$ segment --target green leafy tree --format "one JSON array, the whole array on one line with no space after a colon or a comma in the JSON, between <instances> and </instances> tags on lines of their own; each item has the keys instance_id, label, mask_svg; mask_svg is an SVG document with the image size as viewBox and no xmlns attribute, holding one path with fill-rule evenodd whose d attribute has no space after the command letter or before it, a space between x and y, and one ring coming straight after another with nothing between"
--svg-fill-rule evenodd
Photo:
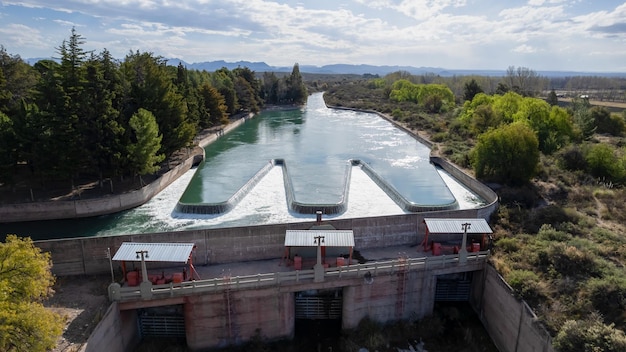
<instances>
[{"instance_id":1,"label":"green leafy tree","mask_svg":"<svg viewBox=\"0 0 626 352\"><path fill-rule=\"evenodd\" d=\"M53 348L62 332L64 322L60 316L47 309L42 305L42 301L50 295L54 279L50 271L52 264L48 253L42 253L40 249L35 246L30 238L19 238L14 235L8 235L5 242L0 243L0 351L47 351Z\"/></svg>"},{"instance_id":2,"label":"green leafy tree","mask_svg":"<svg viewBox=\"0 0 626 352\"><path fill-rule=\"evenodd\" d=\"M506 122L512 122L514 119L514 115L519 111L521 103L524 98L520 95L512 91L508 91L500 95L495 95L493 99L493 107L497 114L501 115L502 119Z\"/></svg>"},{"instance_id":3,"label":"green leafy tree","mask_svg":"<svg viewBox=\"0 0 626 352\"><path fill-rule=\"evenodd\" d=\"M477 135L481 133L485 132L491 128L495 128L499 126L502 122L500 115L495 112L491 105L479 105L474 111L474 113L471 119L471 129L473 133Z\"/></svg>"},{"instance_id":4,"label":"green leafy tree","mask_svg":"<svg viewBox=\"0 0 626 352\"><path fill-rule=\"evenodd\" d=\"M513 185L523 184L530 180L536 173L539 160L539 144L534 131L526 123L518 122L491 130L479 136L477 144L470 153L471 163L477 177Z\"/></svg>"},{"instance_id":5,"label":"green leafy tree","mask_svg":"<svg viewBox=\"0 0 626 352\"><path fill-rule=\"evenodd\" d=\"M134 133L135 141L128 146L129 159L135 174L139 175L141 184L143 184L142 175L153 173L159 170L159 163L165 159L165 155L160 153L162 136L159 133L158 125L153 114L145 109L140 109L130 118L129 125Z\"/></svg>"},{"instance_id":6,"label":"green leafy tree","mask_svg":"<svg viewBox=\"0 0 626 352\"><path fill-rule=\"evenodd\" d=\"M518 110L513 116L513 120L524 121L528 121L530 125L537 134L540 149L544 154L549 154L557 150L568 142L569 138L572 134L572 125L569 116L565 110L559 107L552 107L543 100L536 98L523 98L520 103Z\"/></svg>"}]
</instances>

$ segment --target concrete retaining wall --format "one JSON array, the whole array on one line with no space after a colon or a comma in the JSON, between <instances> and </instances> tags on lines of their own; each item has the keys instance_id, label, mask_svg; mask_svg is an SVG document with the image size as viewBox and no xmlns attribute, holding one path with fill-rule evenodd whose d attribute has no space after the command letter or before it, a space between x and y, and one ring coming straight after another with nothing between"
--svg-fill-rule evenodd
<instances>
[{"instance_id":1,"label":"concrete retaining wall","mask_svg":"<svg viewBox=\"0 0 626 352\"><path fill-rule=\"evenodd\" d=\"M54 201L0 205L0 218L2 222L10 222L33 221L57 219L67 219L96 216L118 212L138 206L146 202L161 191L179 177L190 169L194 162L194 158L205 152L200 148L195 148L193 154L186 160L141 189L127 193L100 198L68 201Z\"/></svg>"},{"instance_id":2,"label":"concrete retaining wall","mask_svg":"<svg viewBox=\"0 0 626 352\"><path fill-rule=\"evenodd\" d=\"M473 283L473 293L470 302L478 314L484 326L497 347L502 352L553 352L551 336L538 320L535 314L525 302L516 298L512 289L491 265L486 265L484 271L477 273Z\"/></svg>"},{"instance_id":3,"label":"concrete retaining wall","mask_svg":"<svg viewBox=\"0 0 626 352\"><path fill-rule=\"evenodd\" d=\"M137 322L137 316L136 311L132 310L126 311L120 311L117 302L113 302L109 307L102 319L91 334L85 346L81 351L88 352L99 352L105 350L111 352L122 352L131 351L140 341Z\"/></svg>"}]
</instances>

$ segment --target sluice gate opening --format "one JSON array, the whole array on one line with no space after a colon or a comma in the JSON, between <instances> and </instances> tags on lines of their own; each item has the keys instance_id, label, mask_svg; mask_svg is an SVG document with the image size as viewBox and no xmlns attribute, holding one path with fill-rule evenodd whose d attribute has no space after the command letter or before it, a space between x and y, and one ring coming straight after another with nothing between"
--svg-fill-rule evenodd
<instances>
[{"instance_id":1,"label":"sluice gate opening","mask_svg":"<svg viewBox=\"0 0 626 352\"><path fill-rule=\"evenodd\" d=\"M313 290L298 292L295 293L295 333L293 341L293 345L301 352L307 352L339 350L339 343L342 327L343 292L342 288L326 290Z\"/></svg>"},{"instance_id":2,"label":"sluice gate opening","mask_svg":"<svg viewBox=\"0 0 626 352\"><path fill-rule=\"evenodd\" d=\"M314 290L299 292L296 293L295 302L295 319L315 320L324 319L337 320L335 319L341 320L342 316L343 299L342 296L342 288L334 290Z\"/></svg>"},{"instance_id":3,"label":"sluice gate opening","mask_svg":"<svg viewBox=\"0 0 626 352\"><path fill-rule=\"evenodd\" d=\"M472 271L452 274L442 275L437 276L435 298L435 302L468 302L470 298L472 276L473 278Z\"/></svg>"},{"instance_id":4,"label":"sluice gate opening","mask_svg":"<svg viewBox=\"0 0 626 352\"><path fill-rule=\"evenodd\" d=\"M160 307L139 309L137 313L138 319L139 331L142 338L151 338L155 337L160 338L185 338L186 334L185 327L185 323L182 305L175 305L171 306L164 306Z\"/></svg>"}]
</instances>

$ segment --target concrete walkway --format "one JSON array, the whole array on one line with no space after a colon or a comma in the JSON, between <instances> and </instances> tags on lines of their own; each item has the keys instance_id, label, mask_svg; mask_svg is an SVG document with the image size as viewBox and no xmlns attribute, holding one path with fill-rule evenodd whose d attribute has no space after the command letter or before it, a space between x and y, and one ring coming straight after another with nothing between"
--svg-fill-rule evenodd
<instances>
[{"instance_id":1,"label":"concrete walkway","mask_svg":"<svg viewBox=\"0 0 626 352\"><path fill-rule=\"evenodd\" d=\"M196 265L194 266L201 280L208 279L251 275L295 271L293 265L282 258L278 258L273 259L220 264ZM352 264L359 264L359 258L364 262L396 260L400 258L421 258L433 256L431 252L424 252L422 246L397 246L395 247L390 247L367 249L361 250L355 249L355 254L359 253L353 257ZM181 264L164 269L150 269L148 264L148 275L155 275L163 273L166 277L170 277L175 272L179 272L188 267ZM316 261L316 258L304 258L303 269L312 269ZM326 259L332 268L335 266L335 258L327 257ZM132 269L132 265L127 264L128 269ZM140 268L139 263L135 263L135 267Z\"/></svg>"}]
</instances>

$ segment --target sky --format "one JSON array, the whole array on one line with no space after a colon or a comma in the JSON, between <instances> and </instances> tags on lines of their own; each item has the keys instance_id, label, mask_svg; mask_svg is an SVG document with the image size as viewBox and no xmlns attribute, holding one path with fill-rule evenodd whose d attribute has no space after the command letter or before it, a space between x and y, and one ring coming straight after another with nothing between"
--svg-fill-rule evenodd
<instances>
[{"instance_id":1,"label":"sky","mask_svg":"<svg viewBox=\"0 0 626 352\"><path fill-rule=\"evenodd\" d=\"M24 59L56 56L56 49L70 37L72 28L84 39L83 49L98 53L106 49L116 58L122 59L131 51L149 52L165 58L177 58L189 63L223 60L230 62L243 61L264 62L272 66L347 64L392 65L454 69L485 69L504 70L511 66L526 67L537 71L626 72L626 2L609 0L310 0L291 1L241 0L223 1L201 0L0 0L0 43L10 55L18 55Z\"/></svg>"}]
</instances>

